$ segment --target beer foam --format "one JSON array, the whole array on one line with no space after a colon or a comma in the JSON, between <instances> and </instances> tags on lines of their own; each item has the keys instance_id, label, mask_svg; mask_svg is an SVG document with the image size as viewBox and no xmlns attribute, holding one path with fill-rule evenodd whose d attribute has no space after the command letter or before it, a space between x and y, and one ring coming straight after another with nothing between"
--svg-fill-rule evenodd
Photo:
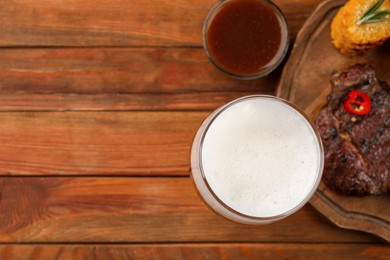
<instances>
[{"instance_id":1,"label":"beer foam","mask_svg":"<svg viewBox=\"0 0 390 260\"><path fill-rule=\"evenodd\" d=\"M201 155L202 168L207 182L217 197L231 208L245 215L257 217L272 217L285 213L299 205L310 193L316 183L321 166L320 151L320 145L310 124L302 115L283 102L275 99L265 98L253 98L237 102L222 111L210 126L205 135Z\"/></svg>"}]
</instances>

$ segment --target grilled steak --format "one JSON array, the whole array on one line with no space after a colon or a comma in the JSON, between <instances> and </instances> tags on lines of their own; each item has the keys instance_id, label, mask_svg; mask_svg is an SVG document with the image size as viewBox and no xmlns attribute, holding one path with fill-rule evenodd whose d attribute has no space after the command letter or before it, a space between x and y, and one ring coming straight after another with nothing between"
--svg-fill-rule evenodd
<instances>
[{"instance_id":1,"label":"grilled steak","mask_svg":"<svg viewBox=\"0 0 390 260\"><path fill-rule=\"evenodd\" d=\"M370 194L377 195L389 192L390 185L390 88L388 84L377 79L373 67L366 64L356 64L340 72L334 72L331 76L332 93L327 97L327 103L321 110L316 122L319 131L324 145L325 157L323 180L329 187L344 194L360 196ZM370 111L365 115L356 115L347 111L343 103L348 97L348 93L353 90L357 90L368 94L371 102Z\"/></svg>"}]
</instances>

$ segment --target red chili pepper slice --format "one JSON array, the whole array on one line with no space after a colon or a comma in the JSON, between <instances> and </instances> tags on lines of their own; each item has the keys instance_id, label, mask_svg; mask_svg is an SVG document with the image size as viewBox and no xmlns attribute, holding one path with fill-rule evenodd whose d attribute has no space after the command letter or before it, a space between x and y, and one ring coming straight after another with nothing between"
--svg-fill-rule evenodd
<instances>
[{"instance_id":1,"label":"red chili pepper slice","mask_svg":"<svg viewBox=\"0 0 390 260\"><path fill-rule=\"evenodd\" d=\"M348 113L356 115L366 115L369 113L370 109L371 101L369 96L365 93L360 91L354 90L353 90L348 93L348 97L347 98L344 102L344 107L347 111Z\"/></svg>"}]
</instances>

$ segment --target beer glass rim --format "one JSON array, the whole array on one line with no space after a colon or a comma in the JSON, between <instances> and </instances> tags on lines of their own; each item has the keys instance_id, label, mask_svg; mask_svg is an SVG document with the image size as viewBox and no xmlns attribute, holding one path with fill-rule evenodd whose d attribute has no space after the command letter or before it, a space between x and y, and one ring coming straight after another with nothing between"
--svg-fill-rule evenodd
<instances>
[{"instance_id":1,"label":"beer glass rim","mask_svg":"<svg viewBox=\"0 0 390 260\"><path fill-rule=\"evenodd\" d=\"M208 47L207 38L207 34L208 28L212 21L215 16L224 5L232 1L238 1L236 0L221 0L216 4L215 4L209 12L203 24L202 36L203 44L203 48L210 62L219 70L225 74L233 78L245 80L249 80L256 79L266 76L277 68L283 60L286 55L289 48L290 43L289 36L289 28L284 14L278 6L270 0L253 0L255 1L262 2L268 5L273 9L276 16L280 22L279 22L281 29L282 37L280 45L280 48L283 48L281 52L280 49L277 54L274 58L275 62L269 66L265 66L259 71L255 73L251 74L243 74L235 73L224 68L219 64L210 52ZM283 38L283 33L285 34L285 38Z\"/></svg>"},{"instance_id":2,"label":"beer glass rim","mask_svg":"<svg viewBox=\"0 0 390 260\"><path fill-rule=\"evenodd\" d=\"M268 223L284 218L294 213L304 206L310 199L316 191L320 182L322 176L324 164L324 150L320 135L319 134L311 119L306 115L304 111L297 106L286 100L275 96L267 95L257 94L242 97L234 100L220 107L208 116L211 118L203 129L199 142L199 148L197 153L199 164L199 170L203 181L208 191L219 204L233 214L250 220L255 222ZM202 160L202 153L204 141L205 138L209 129L213 123L224 111L238 103L252 99L268 99L283 103L297 112L297 114L303 117L315 137L317 146L319 150L319 161L316 178L311 187L310 191L302 201L291 209L278 215L263 217L247 215L234 209L221 200L211 187L204 172ZM210 204L206 201L205 201L208 206ZM203 199L202 193L200 194Z\"/></svg>"}]
</instances>

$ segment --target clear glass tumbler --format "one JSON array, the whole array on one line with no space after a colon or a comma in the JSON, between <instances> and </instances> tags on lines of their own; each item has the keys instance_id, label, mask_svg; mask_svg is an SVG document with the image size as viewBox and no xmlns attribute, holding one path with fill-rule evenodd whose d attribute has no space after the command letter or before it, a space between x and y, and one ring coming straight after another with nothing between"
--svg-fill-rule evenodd
<instances>
[{"instance_id":1,"label":"clear glass tumbler","mask_svg":"<svg viewBox=\"0 0 390 260\"><path fill-rule=\"evenodd\" d=\"M320 136L312 123L302 110L289 102L274 96L262 95L253 95L237 99L217 109L206 118L199 128L193 141L191 152L191 177L200 196L209 207L222 216L234 222L253 225L266 224L286 217L294 213L307 203L317 189L322 175L324 159L324 152ZM271 200L280 204L286 204L275 211ZM264 173L257 173L257 168L265 167ZM246 164L254 164L255 171ZM253 213L255 208L259 208L259 213ZM240 203L241 196L246 200ZM262 194L267 190L268 194Z\"/></svg>"}]
</instances>

